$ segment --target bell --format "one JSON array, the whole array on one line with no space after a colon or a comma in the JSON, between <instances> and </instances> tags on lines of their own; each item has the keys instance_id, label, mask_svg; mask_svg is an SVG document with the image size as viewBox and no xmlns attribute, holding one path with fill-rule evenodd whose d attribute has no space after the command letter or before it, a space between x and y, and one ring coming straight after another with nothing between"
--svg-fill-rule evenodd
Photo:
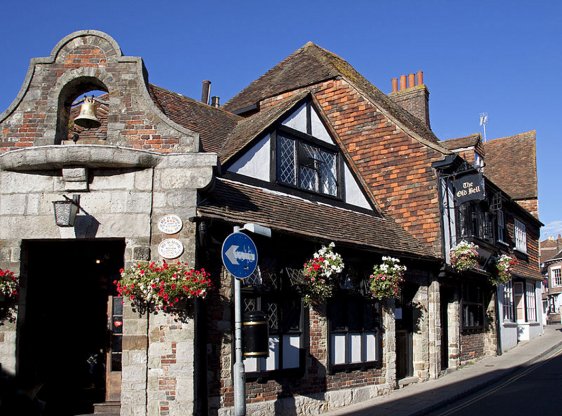
<instances>
[{"instance_id":1,"label":"bell","mask_svg":"<svg viewBox=\"0 0 562 416\"><path fill-rule=\"evenodd\" d=\"M95 102L93 97L85 97L84 101L81 107L79 115L75 118L74 123L77 125L86 129L94 128L98 128L101 124L95 114Z\"/></svg>"}]
</instances>

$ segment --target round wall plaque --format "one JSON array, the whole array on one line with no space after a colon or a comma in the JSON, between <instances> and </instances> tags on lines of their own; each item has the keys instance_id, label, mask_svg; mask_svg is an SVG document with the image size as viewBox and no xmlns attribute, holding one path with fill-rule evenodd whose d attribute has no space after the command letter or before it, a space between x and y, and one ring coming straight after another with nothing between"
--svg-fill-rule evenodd
<instances>
[{"instance_id":1,"label":"round wall plaque","mask_svg":"<svg viewBox=\"0 0 562 416\"><path fill-rule=\"evenodd\" d=\"M180 240L171 238L169 239L165 239L159 244L158 248L158 252L161 257L168 259L174 259L180 256L183 252L184 248L183 244Z\"/></svg>"},{"instance_id":2,"label":"round wall plaque","mask_svg":"<svg viewBox=\"0 0 562 416\"><path fill-rule=\"evenodd\" d=\"M179 216L172 214L166 215L160 218L158 222L158 229L162 232L166 234L174 234L178 232L182 229L183 225L181 218Z\"/></svg>"}]
</instances>

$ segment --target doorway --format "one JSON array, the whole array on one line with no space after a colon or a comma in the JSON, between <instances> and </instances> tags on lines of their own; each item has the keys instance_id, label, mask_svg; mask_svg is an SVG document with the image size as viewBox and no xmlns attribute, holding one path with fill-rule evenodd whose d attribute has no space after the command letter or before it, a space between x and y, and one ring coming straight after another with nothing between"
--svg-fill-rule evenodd
<instances>
[{"instance_id":1,"label":"doorway","mask_svg":"<svg viewBox=\"0 0 562 416\"><path fill-rule=\"evenodd\" d=\"M413 376L413 335L416 323L414 313L413 299L417 289L417 286L406 284L403 289L400 298L396 300L395 319L396 317L396 374L397 380L401 380L405 378Z\"/></svg>"},{"instance_id":2,"label":"doorway","mask_svg":"<svg viewBox=\"0 0 562 416\"><path fill-rule=\"evenodd\" d=\"M46 403L46 415L73 415L93 412L93 404L106 401L106 391L116 389L110 383L121 383L116 378L110 379L106 373L111 370L107 365L108 355L112 355L112 329L107 326L115 318L109 314L113 306L114 286L112 282L119 278L119 272L123 265L125 243L123 239L88 240L24 241L22 248L22 275L25 288L23 307L20 312L18 333L17 370L20 377L42 386L37 397Z\"/></svg>"}]
</instances>

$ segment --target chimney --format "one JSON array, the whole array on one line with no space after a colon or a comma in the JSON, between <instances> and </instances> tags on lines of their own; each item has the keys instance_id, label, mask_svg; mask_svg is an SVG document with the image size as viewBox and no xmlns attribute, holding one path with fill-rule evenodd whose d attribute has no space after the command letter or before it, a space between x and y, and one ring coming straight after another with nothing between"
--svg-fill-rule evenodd
<instances>
[{"instance_id":1,"label":"chimney","mask_svg":"<svg viewBox=\"0 0 562 416\"><path fill-rule=\"evenodd\" d=\"M220 97L216 96L212 96L211 99L211 106L217 108L221 107L220 106Z\"/></svg>"},{"instance_id":2,"label":"chimney","mask_svg":"<svg viewBox=\"0 0 562 416\"><path fill-rule=\"evenodd\" d=\"M209 100L211 84L211 81L207 80L203 80L205 81L202 81L202 89L201 102L206 103L204 104L209 104Z\"/></svg>"},{"instance_id":3,"label":"chimney","mask_svg":"<svg viewBox=\"0 0 562 416\"><path fill-rule=\"evenodd\" d=\"M423 81L423 72L418 70L417 74L400 75L400 89L396 88L398 83L397 78L392 78L392 92L388 95L391 99L420 120L430 129L429 108L429 91Z\"/></svg>"}]
</instances>

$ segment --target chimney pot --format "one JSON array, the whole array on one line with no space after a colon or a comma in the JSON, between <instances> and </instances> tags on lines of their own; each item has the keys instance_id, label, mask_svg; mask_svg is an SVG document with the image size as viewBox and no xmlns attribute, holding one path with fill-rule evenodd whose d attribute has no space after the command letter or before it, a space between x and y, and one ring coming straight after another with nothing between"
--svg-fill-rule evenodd
<instances>
[{"instance_id":1,"label":"chimney pot","mask_svg":"<svg viewBox=\"0 0 562 416\"><path fill-rule=\"evenodd\" d=\"M398 90L398 78L394 77L393 79L392 77L392 92L397 92Z\"/></svg>"},{"instance_id":2,"label":"chimney pot","mask_svg":"<svg viewBox=\"0 0 562 416\"><path fill-rule=\"evenodd\" d=\"M211 99L211 106L217 108L221 107L220 106L220 97L216 96L212 96Z\"/></svg>"},{"instance_id":3,"label":"chimney pot","mask_svg":"<svg viewBox=\"0 0 562 416\"><path fill-rule=\"evenodd\" d=\"M415 75L413 73L408 75L408 88L411 88L415 86Z\"/></svg>"},{"instance_id":4,"label":"chimney pot","mask_svg":"<svg viewBox=\"0 0 562 416\"><path fill-rule=\"evenodd\" d=\"M417 85L423 85L423 70L422 72L421 70L417 72Z\"/></svg>"},{"instance_id":5,"label":"chimney pot","mask_svg":"<svg viewBox=\"0 0 562 416\"><path fill-rule=\"evenodd\" d=\"M208 105L209 101L211 82L210 80L203 80L202 83L202 89L201 102L202 102Z\"/></svg>"},{"instance_id":6,"label":"chimney pot","mask_svg":"<svg viewBox=\"0 0 562 416\"><path fill-rule=\"evenodd\" d=\"M406 89L406 75L401 75L400 78L400 90L402 90Z\"/></svg>"}]
</instances>

